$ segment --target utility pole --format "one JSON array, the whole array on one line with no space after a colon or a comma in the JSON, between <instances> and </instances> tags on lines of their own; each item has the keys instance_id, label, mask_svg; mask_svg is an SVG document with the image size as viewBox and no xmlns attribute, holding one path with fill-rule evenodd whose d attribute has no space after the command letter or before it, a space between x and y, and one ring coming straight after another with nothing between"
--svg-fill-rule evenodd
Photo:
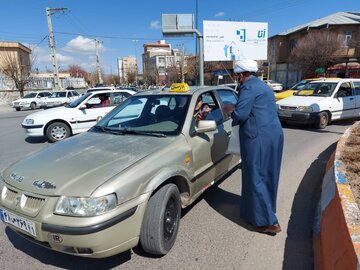
<instances>
[{"instance_id":1,"label":"utility pole","mask_svg":"<svg viewBox=\"0 0 360 270\"><path fill-rule=\"evenodd\" d=\"M51 19L51 15L57 12L61 12L62 13L68 9L66 8L46 8L47 22L48 26L49 38L49 44L51 51L51 58L53 69L54 82L55 86L55 90L59 90L61 89L60 84L58 67L56 55L55 42L52 25Z\"/></svg>"},{"instance_id":2,"label":"utility pole","mask_svg":"<svg viewBox=\"0 0 360 270\"><path fill-rule=\"evenodd\" d=\"M135 73L135 84L137 87L138 83L138 68L137 53L137 42L140 40L133 40L131 41L135 43L134 47L135 51L135 70L136 68Z\"/></svg>"},{"instance_id":3,"label":"utility pole","mask_svg":"<svg viewBox=\"0 0 360 270\"><path fill-rule=\"evenodd\" d=\"M101 84L103 83L99 61L99 52L98 45L103 42L101 41L100 41L96 39L95 40L96 59L96 65L98 76L98 81L99 79L98 83Z\"/></svg>"}]
</instances>

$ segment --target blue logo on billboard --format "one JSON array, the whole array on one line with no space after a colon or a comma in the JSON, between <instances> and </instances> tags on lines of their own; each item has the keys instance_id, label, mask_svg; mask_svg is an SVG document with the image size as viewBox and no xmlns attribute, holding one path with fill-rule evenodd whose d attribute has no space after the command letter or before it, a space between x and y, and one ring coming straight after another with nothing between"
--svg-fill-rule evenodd
<instances>
[{"instance_id":1,"label":"blue logo on billboard","mask_svg":"<svg viewBox=\"0 0 360 270\"><path fill-rule=\"evenodd\" d=\"M241 29L236 31L236 35L238 35L241 42L246 42L246 29Z\"/></svg>"},{"instance_id":2,"label":"blue logo on billboard","mask_svg":"<svg viewBox=\"0 0 360 270\"><path fill-rule=\"evenodd\" d=\"M257 37L260 38L265 38L266 36L266 29L262 29L264 30L259 30L258 33Z\"/></svg>"}]
</instances>

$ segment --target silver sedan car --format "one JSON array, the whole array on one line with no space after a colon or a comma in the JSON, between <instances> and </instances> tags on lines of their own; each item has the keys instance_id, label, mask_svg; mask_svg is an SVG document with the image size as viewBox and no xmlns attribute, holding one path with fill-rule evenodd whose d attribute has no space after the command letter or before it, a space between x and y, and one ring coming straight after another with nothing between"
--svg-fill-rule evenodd
<instances>
[{"instance_id":1,"label":"silver sedan car","mask_svg":"<svg viewBox=\"0 0 360 270\"><path fill-rule=\"evenodd\" d=\"M240 156L226 154L231 128L232 119L221 109L226 103L236 103L236 95L233 89L225 86L203 87L190 88L183 84L178 84L168 90L147 91L134 95L115 108L87 132L64 140L23 158L3 171L0 178L0 217L7 226L28 239L48 248L61 252L78 256L100 258L107 257L130 249L140 244L145 251L152 254L165 255L172 247L175 241L180 223L181 209L188 206L206 190L230 171L238 167ZM200 119L194 116L206 106L207 110ZM33 168L45 168L40 171ZM198 105L201 100L202 106Z\"/></svg>"}]
</instances>

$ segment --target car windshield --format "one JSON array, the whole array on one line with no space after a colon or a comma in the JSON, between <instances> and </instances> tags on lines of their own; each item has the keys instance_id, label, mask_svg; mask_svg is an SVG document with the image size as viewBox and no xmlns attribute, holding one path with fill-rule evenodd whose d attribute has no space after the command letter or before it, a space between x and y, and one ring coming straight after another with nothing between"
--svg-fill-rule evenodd
<instances>
[{"instance_id":1,"label":"car windshield","mask_svg":"<svg viewBox=\"0 0 360 270\"><path fill-rule=\"evenodd\" d=\"M152 136L158 136L177 135L181 132L185 119L191 97L188 95L149 95L133 96L118 106L109 113L94 127L89 131L96 132L103 132L121 135L128 134L132 134Z\"/></svg>"},{"instance_id":2,"label":"car windshield","mask_svg":"<svg viewBox=\"0 0 360 270\"><path fill-rule=\"evenodd\" d=\"M303 89L303 87L310 81L306 80L303 80L297 83L293 86L289 89L291 90L299 90Z\"/></svg>"},{"instance_id":3,"label":"car windshield","mask_svg":"<svg viewBox=\"0 0 360 270\"><path fill-rule=\"evenodd\" d=\"M90 96L93 94L91 93L87 93L85 94L79 98L70 103L64 106L71 108L74 108L78 106L80 104Z\"/></svg>"},{"instance_id":4,"label":"car windshield","mask_svg":"<svg viewBox=\"0 0 360 270\"><path fill-rule=\"evenodd\" d=\"M337 84L336 82L307 82L309 83L305 84L301 90L297 91L294 95L307 96L331 96Z\"/></svg>"},{"instance_id":5,"label":"car windshield","mask_svg":"<svg viewBox=\"0 0 360 270\"><path fill-rule=\"evenodd\" d=\"M67 97L66 96L66 92L53 92L50 97L51 98Z\"/></svg>"},{"instance_id":6,"label":"car windshield","mask_svg":"<svg viewBox=\"0 0 360 270\"><path fill-rule=\"evenodd\" d=\"M30 94L26 94L23 98L35 98L37 94L38 93L28 93Z\"/></svg>"}]
</instances>

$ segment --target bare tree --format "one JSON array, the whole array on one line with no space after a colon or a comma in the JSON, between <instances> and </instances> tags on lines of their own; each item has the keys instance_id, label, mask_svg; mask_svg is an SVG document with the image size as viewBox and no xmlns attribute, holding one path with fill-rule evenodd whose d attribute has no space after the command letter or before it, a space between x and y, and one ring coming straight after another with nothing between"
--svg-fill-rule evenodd
<instances>
[{"instance_id":1,"label":"bare tree","mask_svg":"<svg viewBox=\"0 0 360 270\"><path fill-rule=\"evenodd\" d=\"M128 85L129 84L133 84L136 80L136 72L134 71L128 71L126 75Z\"/></svg>"},{"instance_id":2,"label":"bare tree","mask_svg":"<svg viewBox=\"0 0 360 270\"><path fill-rule=\"evenodd\" d=\"M84 78L85 81L88 81L89 79L89 73L83 69L83 68L78 65L74 65L76 64L72 65L69 65L68 67L68 71L71 77L80 77Z\"/></svg>"},{"instance_id":3,"label":"bare tree","mask_svg":"<svg viewBox=\"0 0 360 270\"><path fill-rule=\"evenodd\" d=\"M0 54L0 71L3 75L5 79L12 82L13 86L18 90L21 97L24 97L24 92L25 86L32 80L30 72L33 64L35 60L33 55L33 58L24 59L17 54L13 52L3 50Z\"/></svg>"},{"instance_id":4,"label":"bare tree","mask_svg":"<svg viewBox=\"0 0 360 270\"><path fill-rule=\"evenodd\" d=\"M339 56L336 52L342 49L342 43L340 38L337 33L332 32L328 30L325 31L318 30L310 32L303 37L299 39L295 47L292 51L289 58L289 62L291 62L298 66L304 75L313 75L316 68L322 68L326 69L339 61Z\"/></svg>"}]
</instances>

